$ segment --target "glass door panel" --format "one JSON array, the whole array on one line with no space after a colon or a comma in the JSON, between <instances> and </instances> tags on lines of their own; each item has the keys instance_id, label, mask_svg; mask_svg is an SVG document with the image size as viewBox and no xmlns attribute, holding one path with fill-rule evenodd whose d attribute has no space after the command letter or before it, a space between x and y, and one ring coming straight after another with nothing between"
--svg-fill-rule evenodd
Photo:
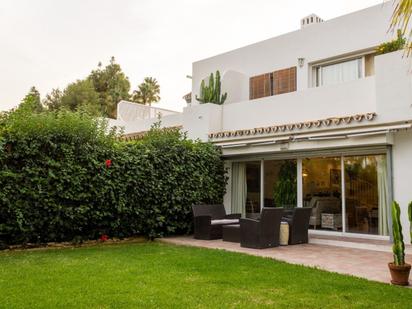
<instances>
[{"instance_id":1,"label":"glass door panel","mask_svg":"<svg viewBox=\"0 0 412 309\"><path fill-rule=\"evenodd\" d=\"M386 159L384 155L374 155L370 156L353 156L344 158L345 172L345 206L347 219L346 228L347 232L371 234L376 234L387 235L387 223L386 219L387 211L386 194L378 194L386 192L386 185L387 181L386 172Z\"/></svg>"},{"instance_id":2,"label":"glass door panel","mask_svg":"<svg viewBox=\"0 0 412 309\"><path fill-rule=\"evenodd\" d=\"M311 158L302 160L302 174L303 196L303 207L312 207L312 212L310 220L310 226L315 229L342 231L341 181L341 157L333 157L331 158Z\"/></svg>"},{"instance_id":3,"label":"glass door panel","mask_svg":"<svg viewBox=\"0 0 412 309\"><path fill-rule=\"evenodd\" d=\"M264 160L264 207L275 207L292 208L297 207L297 164L296 160Z\"/></svg>"},{"instance_id":4,"label":"glass door panel","mask_svg":"<svg viewBox=\"0 0 412 309\"><path fill-rule=\"evenodd\" d=\"M245 162L246 166L246 178L247 190L245 210L246 210L246 217L255 218L259 216L261 207L260 203L260 199L261 175L261 161L254 161L252 162Z\"/></svg>"}]
</instances>

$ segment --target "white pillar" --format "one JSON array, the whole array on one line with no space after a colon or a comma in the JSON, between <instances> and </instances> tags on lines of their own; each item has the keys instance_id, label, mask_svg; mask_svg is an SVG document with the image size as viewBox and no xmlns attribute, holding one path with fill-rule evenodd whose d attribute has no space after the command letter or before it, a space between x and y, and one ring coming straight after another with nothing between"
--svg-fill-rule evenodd
<instances>
[{"instance_id":1,"label":"white pillar","mask_svg":"<svg viewBox=\"0 0 412 309\"><path fill-rule=\"evenodd\" d=\"M303 181L302 164L302 160L303 159L299 158L297 160L297 207L303 207Z\"/></svg>"},{"instance_id":2,"label":"white pillar","mask_svg":"<svg viewBox=\"0 0 412 309\"><path fill-rule=\"evenodd\" d=\"M341 156L341 193L342 213L342 232L345 233L346 231L346 207L345 188L345 171L344 158L345 157Z\"/></svg>"},{"instance_id":3,"label":"white pillar","mask_svg":"<svg viewBox=\"0 0 412 309\"><path fill-rule=\"evenodd\" d=\"M264 205L264 161L262 158L261 162L260 175L260 209L262 209Z\"/></svg>"}]
</instances>

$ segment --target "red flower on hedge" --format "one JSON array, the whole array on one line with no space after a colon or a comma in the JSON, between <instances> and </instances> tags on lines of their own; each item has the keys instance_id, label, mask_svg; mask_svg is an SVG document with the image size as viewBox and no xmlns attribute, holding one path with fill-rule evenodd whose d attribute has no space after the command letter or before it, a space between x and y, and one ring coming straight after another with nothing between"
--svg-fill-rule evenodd
<instances>
[{"instance_id":1,"label":"red flower on hedge","mask_svg":"<svg viewBox=\"0 0 412 309\"><path fill-rule=\"evenodd\" d=\"M104 242L108 240L109 238L109 236L105 234L101 235L99 239L100 239L100 241Z\"/></svg>"},{"instance_id":2,"label":"red flower on hedge","mask_svg":"<svg viewBox=\"0 0 412 309\"><path fill-rule=\"evenodd\" d=\"M109 159L105 161L105 164L107 168L111 168L110 167L112 163L113 162Z\"/></svg>"}]
</instances>

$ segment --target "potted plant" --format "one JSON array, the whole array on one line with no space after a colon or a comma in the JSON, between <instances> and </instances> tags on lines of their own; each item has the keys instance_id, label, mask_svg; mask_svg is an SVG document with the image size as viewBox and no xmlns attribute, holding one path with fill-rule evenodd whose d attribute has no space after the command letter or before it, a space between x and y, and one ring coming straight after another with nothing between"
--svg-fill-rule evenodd
<instances>
[{"instance_id":1,"label":"potted plant","mask_svg":"<svg viewBox=\"0 0 412 309\"><path fill-rule=\"evenodd\" d=\"M206 85L204 80L202 80L200 87L200 97L196 96L196 100L200 102L201 104L208 103L212 103L220 105L222 105L225 101L227 97L227 93L221 94L221 82L220 73L221 72L217 71L216 72L215 78L213 73L211 73L209 77L209 81L208 85Z\"/></svg>"},{"instance_id":2,"label":"potted plant","mask_svg":"<svg viewBox=\"0 0 412 309\"><path fill-rule=\"evenodd\" d=\"M394 261L388 264L392 279L390 283L397 285L402 285L404 286L409 284L409 277L411 266L410 264L405 263L405 248L402 233L402 228L400 220L400 208L398 203L395 200L392 204L392 220L393 242L393 246L392 248L394 257Z\"/></svg>"},{"instance_id":3,"label":"potted plant","mask_svg":"<svg viewBox=\"0 0 412 309\"><path fill-rule=\"evenodd\" d=\"M282 207L292 209L296 207L297 197L297 183L296 166L296 162L287 160L281 165L278 176L278 180L275 184L273 190L274 207Z\"/></svg>"}]
</instances>

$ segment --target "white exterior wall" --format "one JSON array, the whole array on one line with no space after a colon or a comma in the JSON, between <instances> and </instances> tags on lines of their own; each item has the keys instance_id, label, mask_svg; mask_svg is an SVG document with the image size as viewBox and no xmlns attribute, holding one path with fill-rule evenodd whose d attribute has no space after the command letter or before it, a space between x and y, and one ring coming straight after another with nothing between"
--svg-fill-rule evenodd
<instances>
[{"instance_id":1,"label":"white exterior wall","mask_svg":"<svg viewBox=\"0 0 412 309\"><path fill-rule=\"evenodd\" d=\"M392 170L394 199L400 204L401 212L401 221L403 229L403 234L405 243L410 243L410 232L409 234L410 225L407 214L408 214L408 203L412 201L412 131L407 131L405 132L398 132L395 136L395 142L393 146L393 165Z\"/></svg>"},{"instance_id":2,"label":"white exterior wall","mask_svg":"<svg viewBox=\"0 0 412 309\"><path fill-rule=\"evenodd\" d=\"M180 113L173 115L169 115L158 118L143 119L135 121L130 121L126 122L121 120L115 119L108 119L110 127L116 126L123 129L124 133L126 134L139 132L146 131L150 129L152 125L160 120L161 122L161 127L168 127L181 126L183 122L183 115Z\"/></svg>"},{"instance_id":3,"label":"white exterior wall","mask_svg":"<svg viewBox=\"0 0 412 309\"><path fill-rule=\"evenodd\" d=\"M412 119L412 58L404 57L404 51L397 51L399 52L390 53L375 57L376 107L376 111L379 116L379 120L383 122L389 122Z\"/></svg>"},{"instance_id":4,"label":"white exterior wall","mask_svg":"<svg viewBox=\"0 0 412 309\"><path fill-rule=\"evenodd\" d=\"M199 139L203 141L208 141L208 132L220 131L222 129L221 125L222 111L222 106L214 104L208 103L206 104L200 104L193 106L189 106L184 108L183 115L183 130L188 132L188 137L192 139Z\"/></svg>"},{"instance_id":5,"label":"white exterior wall","mask_svg":"<svg viewBox=\"0 0 412 309\"><path fill-rule=\"evenodd\" d=\"M323 119L330 117L351 115L372 112L376 112L375 85L374 76L346 83L322 87L305 89L305 90L262 98L251 101L246 101L230 104L223 104L223 111L222 126L224 131L229 130L249 129L259 127L270 126L276 124L283 124L301 122L310 120Z\"/></svg>"},{"instance_id":6,"label":"white exterior wall","mask_svg":"<svg viewBox=\"0 0 412 309\"><path fill-rule=\"evenodd\" d=\"M297 65L297 83L298 91L308 88L309 82L308 63L312 63L341 55L350 54L354 52L369 49L393 38L394 34L388 33L389 22L393 9L391 1L314 25L232 51L193 63L192 76L192 88L193 98L199 94L200 81L213 72L219 69L223 76L226 71L235 71L249 77ZM297 62L300 57L305 58L304 66L300 68ZM234 94L228 93L228 100L231 101L230 96Z\"/></svg>"}]
</instances>

